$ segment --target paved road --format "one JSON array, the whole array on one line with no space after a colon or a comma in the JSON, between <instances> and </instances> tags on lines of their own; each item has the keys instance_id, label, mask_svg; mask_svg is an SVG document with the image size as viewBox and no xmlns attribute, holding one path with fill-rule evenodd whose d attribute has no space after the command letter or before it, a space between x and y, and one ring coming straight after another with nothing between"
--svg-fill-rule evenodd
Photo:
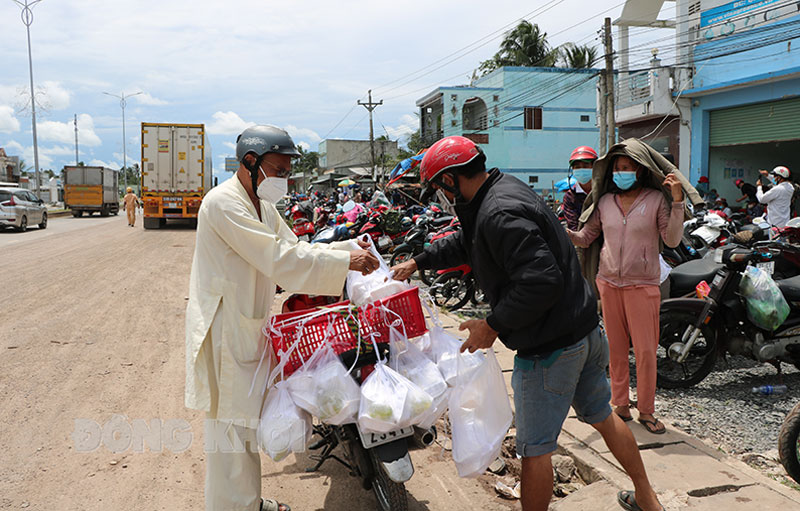
<instances>
[{"instance_id":1,"label":"paved road","mask_svg":"<svg viewBox=\"0 0 800 511\"><path fill-rule=\"evenodd\" d=\"M184 314L195 231L178 223L165 230L130 229L121 216L105 218L53 218L46 230L23 233L0 232L0 249L5 265L0 312L0 464L0 509L10 508L84 510L129 509L156 510L203 509L204 456L202 442L202 414L184 408ZM288 502L297 510L374 510L377 501L342 466L330 461L319 473L307 474L303 471L312 464L305 454L274 463L262 455L263 493ZM459 480L449 455L437 447L412 453L418 471L408 485L410 510L459 509L510 509L489 490L489 479ZM132 426L134 419L175 419L188 422L192 441L187 449L153 449L150 443L139 453L132 447L115 452L104 446L90 452L76 452L89 435L74 439L76 419L106 424L118 413Z\"/></svg>"}]
</instances>

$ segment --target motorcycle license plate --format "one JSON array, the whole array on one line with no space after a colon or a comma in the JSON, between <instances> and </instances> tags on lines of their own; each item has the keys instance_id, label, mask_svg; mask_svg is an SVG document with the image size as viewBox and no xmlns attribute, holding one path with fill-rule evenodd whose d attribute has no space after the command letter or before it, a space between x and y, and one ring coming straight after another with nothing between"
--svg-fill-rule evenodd
<instances>
[{"instance_id":1,"label":"motorcycle license plate","mask_svg":"<svg viewBox=\"0 0 800 511\"><path fill-rule=\"evenodd\" d=\"M413 427L407 427L386 433L364 432L357 424L357 427L362 444L366 450L373 447L388 443L398 439L408 437L413 435L414 431Z\"/></svg>"},{"instance_id":2,"label":"motorcycle license plate","mask_svg":"<svg viewBox=\"0 0 800 511\"><path fill-rule=\"evenodd\" d=\"M302 235L298 237L299 242L300 241L309 242L310 240L309 235Z\"/></svg>"},{"instance_id":3,"label":"motorcycle license plate","mask_svg":"<svg viewBox=\"0 0 800 511\"><path fill-rule=\"evenodd\" d=\"M771 261L767 262L757 263L757 268L766 272L767 274L772 275L774 272L775 263L774 261Z\"/></svg>"},{"instance_id":4,"label":"motorcycle license plate","mask_svg":"<svg viewBox=\"0 0 800 511\"><path fill-rule=\"evenodd\" d=\"M383 236L378 239L378 247L381 248L385 248L392 245L392 241L390 237L386 236Z\"/></svg>"}]
</instances>

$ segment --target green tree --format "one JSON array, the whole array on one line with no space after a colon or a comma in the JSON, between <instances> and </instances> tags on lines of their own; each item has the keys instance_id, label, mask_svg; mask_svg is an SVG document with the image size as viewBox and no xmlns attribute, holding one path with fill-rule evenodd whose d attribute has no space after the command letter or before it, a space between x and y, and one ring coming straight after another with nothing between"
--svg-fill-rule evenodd
<instances>
[{"instance_id":1,"label":"green tree","mask_svg":"<svg viewBox=\"0 0 800 511\"><path fill-rule=\"evenodd\" d=\"M299 173L308 175L312 175L319 165L319 156L318 152L312 151L306 151L302 146L298 146L298 152L302 155L293 161L292 166L293 173Z\"/></svg>"},{"instance_id":2,"label":"green tree","mask_svg":"<svg viewBox=\"0 0 800 511\"><path fill-rule=\"evenodd\" d=\"M554 67L558 59L559 53L557 49L552 49L547 41L547 34L541 31L537 24L524 20L513 29L506 33L498 51L493 57L480 63L478 70L482 76L503 66Z\"/></svg>"},{"instance_id":3,"label":"green tree","mask_svg":"<svg viewBox=\"0 0 800 511\"><path fill-rule=\"evenodd\" d=\"M598 61L597 48L589 45L577 45L573 43L567 43L559 47L559 57L563 67L580 69L583 68L590 68Z\"/></svg>"}]
</instances>

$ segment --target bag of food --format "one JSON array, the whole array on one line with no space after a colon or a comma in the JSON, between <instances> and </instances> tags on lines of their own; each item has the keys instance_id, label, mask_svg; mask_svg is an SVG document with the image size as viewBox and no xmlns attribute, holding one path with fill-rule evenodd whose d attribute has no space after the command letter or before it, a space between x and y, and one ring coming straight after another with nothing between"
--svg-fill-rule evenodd
<instances>
[{"instance_id":1,"label":"bag of food","mask_svg":"<svg viewBox=\"0 0 800 511\"><path fill-rule=\"evenodd\" d=\"M280 461L290 453L299 453L304 452L312 434L312 423L311 416L296 405L290 396L286 382L279 381L269 392L263 407L257 431L257 437L261 449L275 461Z\"/></svg>"},{"instance_id":2,"label":"bag of food","mask_svg":"<svg viewBox=\"0 0 800 511\"><path fill-rule=\"evenodd\" d=\"M484 355L482 351L460 353L462 342L449 334L440 326L435 326L430 332L431 353L436 364L448 385L455 386L461 382L469 379L471 375L484 361Z\"/></svg>"},{"instance_id":3,"label":"bag of food","mask_svg":"<svg viewBox=\"0 0 800 511\"><path fill-rule=\"evenodd\" d=\"M785 321L789 314L789 306L776 283L768 273L756 267L748 266L743 273L740 283L739 292L745 299L748 319L758 327L771 332L776 329Z\"/></svg>"},{"instance_id":4,"label":"bag of food","mask_svg":"<svg viewBox=\"0 0 800 511\"><path fill-rule=\"evenodd\" d=\"M357 271L349 271L346 282L347 295L351 302L359 307L393 295L410 288L407 283L394 280L391 271L382 257L378 252L369 236L363 236L371 243L370 250L378 260L381 267L366 276ZM354 250L361 249L353 240L352 245Z\"/></svg>"},{"instance_id":5,"label":"bag of food","mask_svg":"<svg viewBox=\"0 0 800 511\"><path fill-rule=\"evenodd\" d=\"M361 400L358 418L358 424L361 430L380 433L387 433L416 423L423 414L429 410L433 401L431 396L380 360L375 366L375 370L370 374L361 386Z\"/></svg>"},{"instance_id":6,"label":"bag of food","mask_svg":"<svg viewBox=\"0 0 800 511\"><path fill-rule=\"evenodd\" d=\"M341 361L330 346L326 344L317 350L311 358L302 368L291 375L287 380L289 391L296 403L324 423L338 425L355 422L359 407L360 397L360 388Z\"/></svg>"},{"instance_id":7,"label":"bag of food","mask_svg":"<svg viewBox=\"0 0 800 511\"><path fill-rule=\"evenodd\" d=\"M452 390L449 401L449 414L452 431L452 455L460 477L476 477L482 474L500 453L501 447L512 421L512 413L504 379L493 350L489 349L481 365L472 371L469 380L459 380L459 384ZM459 372L467 368L459 363Z\"/></svg>"},{"instance_id":8,"label":"bag of food","mask_svg":"<svg viewBox=\"0 0 800 511\"><path fill-rule=\"evenodd\" d=\"M390 347L391 351L390 366L426 392L433 398L437 398L447 390L447 384L437 366L419 350L416 345L409 341L393 327L390 327Z\"/></svg>"}]
</instances>

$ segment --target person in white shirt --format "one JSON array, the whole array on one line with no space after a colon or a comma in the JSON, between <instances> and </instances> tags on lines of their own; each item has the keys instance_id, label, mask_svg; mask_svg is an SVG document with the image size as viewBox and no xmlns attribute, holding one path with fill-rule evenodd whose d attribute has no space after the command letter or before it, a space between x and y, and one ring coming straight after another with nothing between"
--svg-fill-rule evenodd
<instances>
[{"instance_id":1,"label":"person in white shirt","mask_svg":"<svg viewBox=\"0 0 800 511\"><path fill-rule=\"evenodd\" d=\"M262 357L271 362L273 355L262 334L278 285L290 292L336 295L341 294L349 269L367 274L380 267L377 258L365 250L350 250L349 244L315 245L299 241L277 211L275 203L285 196L293 158L299 156L291 137L282 129L272 126L253 126L245 130L237 140L236 155L241 164L236 174L206 194L199 211L195 250L192 266L186 315L186 371L185 406L206 412L204 441L206 470L205 493L206 509L210 511L289 511L290 507L271 499L261 500L261 469L256 430L265 396L260 389L270 369L270 363L260 364Z\"/></svg>"},{"instance_id":2,"label":"person in white shirt","mask_svg":"<svg viewBox=\"0 0 800 511\"><path fill-rule=\"evenodd\" d=\"M759 202L767 206L767 220L769 224L775 227L782 228L786 225L790 218L792 197L794 192L794 186L790 179L790 172L788 168L784 166L778 166L768 173L765 169L759 171L762 176L757 182L757 189L756 196ZM775 185L767 191L765 193L762 188L762 179L770 179Z\"/></svg>"}]
</instances>

